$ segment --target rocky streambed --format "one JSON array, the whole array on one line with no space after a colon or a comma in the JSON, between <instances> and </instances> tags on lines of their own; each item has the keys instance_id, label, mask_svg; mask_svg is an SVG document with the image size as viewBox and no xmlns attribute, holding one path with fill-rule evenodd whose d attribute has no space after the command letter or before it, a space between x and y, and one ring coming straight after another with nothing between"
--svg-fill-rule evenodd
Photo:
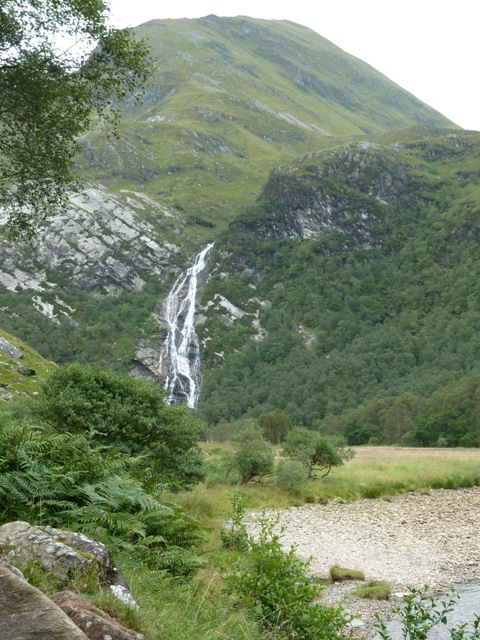
<instances>
[{"instance_id":1,"label":"rocky streambed","mask_svg":"<svg viewBox=\"0 0 480 640\"><path fill-rule=\"evenodd\" d=\"M311 559L311 572L317 576L328 577L330 567L335 564L363 571L367 580L385 580L391 584L393 593L398 594L387 601L367 601L354 597L350 592L359 584L351 582L328 586L323 595L323 601L328 604L344 600L344 607L352 613L361 615L366 628L361 629L363 635L373 625L375 613L387 618L399 604L399 597L411 587L420 588L427 584L434 592L445 592L452 586L468 584L478 586L478 613L480 613L480 487L455 490L439 490L426 494L411 493L395 496L386 500L361 500L353 502L333 501L325 505L311 504L279 511L279 526L285 527L282 543L288 548L294 543L297 547L297 555L303 559ZM251 531L255 531L255 515L250 520Z\"/></svg>"}]
</instances>

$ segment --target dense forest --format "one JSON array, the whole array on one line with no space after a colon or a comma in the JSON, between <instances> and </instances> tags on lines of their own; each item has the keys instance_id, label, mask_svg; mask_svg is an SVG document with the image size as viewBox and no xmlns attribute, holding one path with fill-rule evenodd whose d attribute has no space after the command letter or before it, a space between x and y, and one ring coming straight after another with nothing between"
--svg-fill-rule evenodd
<instances>
[{"instance_id":1,"label":"dense forest","mask_svg":"<svg viewBox=\"0 0 480 640\"><path fill-rule=\"evenodd\" d=\"M228 324L220 314L211 314L201 330L206 342L208 372L205 378L200 413L211 422L259 416L274 409L284 409L297 425L348 435L351 443L397 443L421 445L478 446L480 433L478 423L480 340L478 237L478 179L471 167L480 150L478 136L431 133L422 140L397 145L394 155L391 146L373 146L366 150L352 146L313 155L273 172L255 206L245 211L224 235L206 292L207 300L220 293L246 312L242 318ZM294 227L302 215L327 229L303 238ZM264 338L256 339L251 315L257 311ZM229 354L223 362L217 354Z\"/></svg>"}]
</instances>

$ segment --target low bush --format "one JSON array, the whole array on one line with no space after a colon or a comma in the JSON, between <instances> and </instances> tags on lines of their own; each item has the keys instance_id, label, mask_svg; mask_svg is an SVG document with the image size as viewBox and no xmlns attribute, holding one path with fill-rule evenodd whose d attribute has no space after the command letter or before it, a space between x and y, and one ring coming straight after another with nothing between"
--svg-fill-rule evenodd
<instances>
[{"instance_id":1,"label":"low bush","mask_svg":"<svg viewBox=\"0 0 480 640\"><path fill-rule=\"evenodd\" d=\"M280 464L277 475L277 482L278 486L290 492L297 494L301 488L305 485L309 478L309 472L307 467L299 461L295 460L290 460L281 465Z\"/></svg>"},{"instance_id":2,"label":"low bush","mask_svg":"<svg viewBox=\"0 0 480 640\"><path fill-rule=\"evenodd\" d=\"M233 571L226 579L227 589L251 610L260 625L269 633L271 638L298 638L304 640L339 640L349 633L346 626L351 619L342 606L327 607L316 601L323 588L308 577L309 562L303 562L295 555L296 549L293 545L288 552L281 545L282 531L276 533L275 528L279 521L270 521L264 513L259 520L260 531L257 537L246 535L247 553L243 554L234 566ZM239 520L236 527L243 527L243 520Z\"/></svg>"},{"instance_id":3,"label":"low bush","mask_svg":"<svg viewBox=\"0 0 480 640\"><path fill-rule=\"evenodd\" d=\"M353 592L353 594L363 599L380 600L385 600L389 598L391 594L391 587L389 583L385 581L370 581L366 583L358 586Z\"/></svg>"},{"instance_id":4,"label":"low bush","mask_svg":"<svg viewBox=\"0 0 480 640\"><path fill-rule=\"evenodd\" d=\"M351 569L342 567L336 564L331 567L329 571L330 579L333 581L360 580L365 580L365 576L363 572L359 570Z\"/></svg>"}]
</instances>

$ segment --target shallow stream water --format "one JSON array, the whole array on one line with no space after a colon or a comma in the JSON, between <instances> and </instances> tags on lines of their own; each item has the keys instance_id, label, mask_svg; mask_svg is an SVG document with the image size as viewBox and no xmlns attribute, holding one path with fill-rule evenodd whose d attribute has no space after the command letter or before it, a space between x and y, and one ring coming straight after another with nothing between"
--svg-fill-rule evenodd
<instances>
[{"instance_id":1,"label":"shallow stream water","mask_svg":"<svg viewBox=\"0 0 480 640\"><path fill-rule=\"evenodd\" d=\"M460 596L452 611L448 616L448 625L438 625L429 631L428 638L432 640L450 640L450 629L461 624L473 622L475 615L480 615L480 583L472 583L465 585L455 585L455 591ZM402 633L402 626L400 621L396 619L388 622L387 627L391 634L392 640L400 640L403 638Z\"/></svg>"}]
</instances>

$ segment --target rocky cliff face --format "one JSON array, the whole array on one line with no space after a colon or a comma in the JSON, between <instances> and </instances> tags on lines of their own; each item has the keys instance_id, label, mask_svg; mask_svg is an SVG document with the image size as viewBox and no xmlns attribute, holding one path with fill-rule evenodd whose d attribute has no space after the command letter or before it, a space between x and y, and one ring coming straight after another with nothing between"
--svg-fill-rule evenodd
<instances>
[{"instance_id":1,"label":"rocky cliff face","mask_svg":"<svg viewBox=\"0 0 480 640\"><path fill-rule=\"evenodd\" d=\"M343 238L345 247L357 246L367 248L380 245L382 238L379 227L385 218L387 210L400 205L407 199L412 197L412 181L406 171L411 165L400 151L371 143L362 142L335 149L311 154L290 165L274 169L257 202L263 212L257 219L245 221L241 220L237 223L264 240L307 239L335 237L339 240Z\"/></svg>"},{"instance_id":2,"label":"rocky cliff face","mask_svg":"<svg viewBox=\"0 0 480 640\"><path fill-rule=\"evenodd\" d=\"M23 338L50 360L62 363L64 356L76 358L82 351L90 359L99 360L106 364L125 360L124 369L128 368L135 351L135 341L142 336L142 325L147 322L157 300L181 268L185 254L189 257L194 250L189 248L189 239L182 233L186 223L180 216L154 201L141 191L122 190L113 193L97 184L88 186L85 193L72 195L69 207L40 228L33 242L12 243L0 238L0 304L3 328Z\"/></svg>"},{"instance_id":3,"label":"rocky cliff face","mask_svg":"<svg viewBox=\"0 0 480 640\"><path fill-rule=\"evenodd\" d=\"M99 186L90 186L84 194L71 196L69 208L42 227L34 241L30 243L12 244L5 240L0 243L0 285L11 291L28 289L39 292L55 289L64 282L70 287L110 293L117 291L140 291L145 284L145 277L154 275L159 276L179 250L179 246L162 238L160 230L162 219L181 225L181 220L178 216L140 192L126 191L118 195L109 194ZM156 216L155 224L149 221L148 217Z\"/></svg>"}]
</instances>

